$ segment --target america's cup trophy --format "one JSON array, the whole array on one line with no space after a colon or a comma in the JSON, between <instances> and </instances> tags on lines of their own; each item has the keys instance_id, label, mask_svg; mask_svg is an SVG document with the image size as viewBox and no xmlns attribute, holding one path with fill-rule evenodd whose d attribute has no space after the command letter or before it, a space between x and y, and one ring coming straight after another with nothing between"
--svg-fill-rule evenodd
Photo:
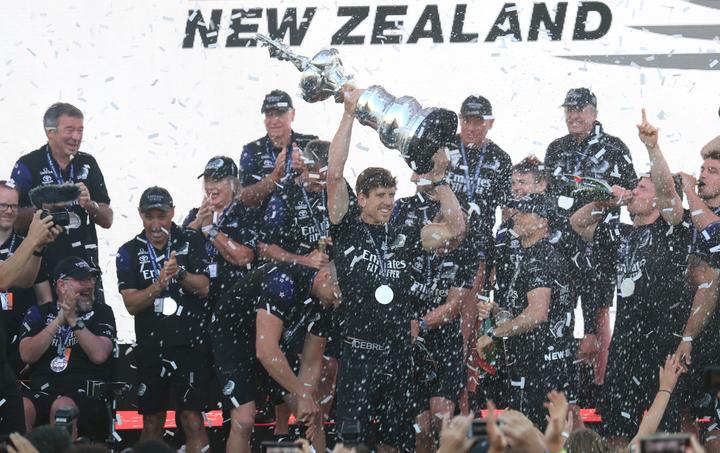
<instances>
[{"instance_id":1,"label":"america's cup trophy","mask_svg":"<svg viewBox=\"0 0 720 453\"><path fill-rule=\"evenodd\" d=\"M399 150L404 159L413 170L420 174L428 172L433 168L432 157L439 148L452 141L457 128L457 117L455 113L446 109L430 107L423 108L414 97L406 96L395 98L381 86L373 85L366 89L357 101L356 116L360 123L376 130L383 144L389 148ZM333 48L321 51L311 58L295 54L284 44L265 35L258 34L256 39L269 48L271 57L292 62L302 74L300 86L303 97L307 102L318 102L333 96L338 103L343 101L344 87L355 87L353 76L345 74L338 51Z\"/></svg>"}]
</instances>

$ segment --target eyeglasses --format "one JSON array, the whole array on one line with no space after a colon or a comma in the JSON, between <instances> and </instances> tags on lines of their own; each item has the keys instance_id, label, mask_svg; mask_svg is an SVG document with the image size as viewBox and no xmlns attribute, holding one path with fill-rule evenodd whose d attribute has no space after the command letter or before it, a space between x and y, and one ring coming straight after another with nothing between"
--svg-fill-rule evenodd
<instances>
[{"instance_id":1,"label":"eyeglasses","mask_svg":"<svg viewBox=\"0 0 720 453\"><path fill-rule=\"evenodd\" d=\"M19 204L14 204L0 203L0 212L3 212L9 209L14 212L17 212L19 208Z\"/></svg>"}]
</instances>

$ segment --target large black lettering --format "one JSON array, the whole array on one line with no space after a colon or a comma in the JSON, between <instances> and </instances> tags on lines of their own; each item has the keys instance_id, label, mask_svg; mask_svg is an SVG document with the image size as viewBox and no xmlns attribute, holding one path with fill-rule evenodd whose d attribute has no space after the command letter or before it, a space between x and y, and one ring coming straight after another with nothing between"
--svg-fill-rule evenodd
<instances>
[{"instance_id":1,"label":"large black lettering","mask_svg":"<svg viewBox=\"0 0 720 453\"><path fill-rule=\"evenodd\" d=\"M301 45L304 38L316 11L316 7L309 7L305 9L302 20L298 26L297 20L297 8L287 8L282 20L278 25L278 14L276 8L267 8L268 32L271 37L278 40L283 41L285 36L289 30L289 42L291 46L297 46Z\"/></svg>"},{"instance_id":2,"label":"large black lettering","mask_svg":"<svg viewBox=\"0 0 720 453\"><path fill-rule=\"evenodd\" d=\"M561 39L566 17L568 2L559 2L556 7L555 20L552 19L545 3L535 3L533 9L528 36L528 41L537 41L539 36L539 32L541 25L546 29L551 40L556 41Z\"/></svg>"},{"instance_id":3,"label":"large black lettering","mask_svg":"<svg viewBox=\"0 0 720 453\"><path fill-rule=\"evenodd\" d=\"M593 40L601 38L609 31L612 21L612 12L608 6L601 2L581 2L577 14L573 35L573 40ZM595 30L586 30L588 17L591 12L597 12L600 16L600 22L598 26Z\"/></svg>"},{"instance_id":4,"label":"large black lettering","mask_svg":"<svg viewBox=\"0 0 720 453\"><path fill-rule=\"evenodd\" d=\"M193 48L196 31L200 36L201 40L204 47L213 46L217 45L218 29L222 15L222 9L213 9L211 13L211 18L209 23L205 23L203 16L199 9L188 10L188 18L186 24L185 34L182 45L183 48Z\"/></svg>"},{"instance_id":5,"label":"large black lettering","mask_svg":"<svg viewBox=\"0 0 720 453\"><path fill-rule=\"evenodd\" d=\"M364 35L358 35L350 36L350 34L369 14L370 6L352 7L339 7L338 10L337 16L340 17L350 16L350 19L331 37L331 45L343 45L364 44Z\"/></svg>"},{"instance_id":6,"label":"large black lettering","mask_svg":"<svg viewBox=\"0 0 720 453\"><path fill-rule=\"evenodd\" d=\"M378 6L376 12L375 21L373 26L373 30L371 38L371 44L400 44L402 37L399 35L384 35L385 31L390 30L398 30L405 22L401 20L393 21L387 21L388 16L405 15L407 11L407 5L392 5L390 6Z\"/></svg>"},{"instance_id":7,"label":"large black lettering","mask_svg":"<svg viewBox=\"0 0 720 453\"><path fill-rule=\"evenodd\" d=\"M522 39L519 22L517 11L517 5L514 3L506 3L502 9L485 40L487 42L492 42L496 41L498 37L510 35L513 35L516 40L521 41ZM501 27L509 20L509 27L505 30Z\"/></svg>"},{"instance_id":8,"label":"large black lettering","mask_svg":"<svg viewBox=\"0 0 720 453\"><path fill-rule=\"evenodd\" d=\"M456 6L450 39L451 43L469 42L478 40L478 33L473 33L467 34L463 32L464 23L466 14L467 4L458 4Z\"/></svg>"},{"instance_id":9,"label":"large black lettering","mask_svg":"<svg viewBox=\"0 0 720 453\"><path fill-rule=\"evenodd\" d=\"M443 41L441 22L437 5L427 5L423 11L416 25L407 41L408 44L413 44L422 38L431 38L434 43L442 43ZM430 25L430 30L426 29L428 22Z\"/></svg>"},{"instance_id":10,"label":"large black lettering","mask_svg":"<svg viewBox=\"0 0 720 453\"><path fill-rule=\"evenodd\" d=\"M233 33L227 36L226 47L253 47L257 45L257 41L254 37L259 28L257 23L243 23L243 19L258 19L262 17L263 10L260 8L247 9L249 10L239 9L233 9L231 13L231 23L230 28ZM252 37L241 37L240 33L251 34Z\"/></svg>"}]
</instances>

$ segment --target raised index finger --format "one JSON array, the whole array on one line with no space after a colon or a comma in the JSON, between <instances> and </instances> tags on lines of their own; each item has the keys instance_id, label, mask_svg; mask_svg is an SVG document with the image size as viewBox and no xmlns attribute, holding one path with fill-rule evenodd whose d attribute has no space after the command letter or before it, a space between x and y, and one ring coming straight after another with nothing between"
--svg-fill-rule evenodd
<instances>
[{"instance_id":1,"label":"raised index finger","mask_svg":"<svg viewBox=\"0 0 720 453\"><path fill-rule=\"evenodd\" d=\"M642 123L646 123L647 121L646 112L644 108L641 108L642 122Z\"/></svg>"}]
</instances>

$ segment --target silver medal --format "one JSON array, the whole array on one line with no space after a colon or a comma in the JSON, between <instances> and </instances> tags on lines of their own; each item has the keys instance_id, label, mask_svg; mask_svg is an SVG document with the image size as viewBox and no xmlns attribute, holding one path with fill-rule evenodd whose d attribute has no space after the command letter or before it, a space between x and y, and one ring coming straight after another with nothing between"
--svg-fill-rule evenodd
<instances>
[{"instance_id":1,"label":"silver medal","mask_svg":"<svg viewBox=\"0 0 720 453\"><path fill-rule=\"evenodd\" d=\"M621 296L625 298L629 297L633 294L635 289L635 285L634 281L630 278L626 278L622 280L620 287L620 292Z\"/></svg>"},{"instance_id":2,"label":"silver medal","mask_svg":"<svg viewBox=\"0 0 720 453\"><path fill-rule=\"evenodd\" d=\"M385 305L393 301L394 296L393 289L389 286L384 284L378 287L375 292L375 297L378 303Z\"/></svg>"},{"instance_id":3,"label":"silver medal","mask_svg":"<svg viewBox=\"0 0 720 453\"><path fill-rule=\"evenodd\" d=\"M67 368L68 362L64 356L62 357L56 357L51 361L50 366L51 370L54 372L58 373L62 372Z\"/></svg>"},{"instance_id":4,"label":"silver medal","mask_svg":"<svg viewBox=\"0 0 720 453\"><path fill-rule=\"evenodd\" d=\"M163 315L168 316L174 315L176 313L177 309L177 303L171 298L166 298L163 305L162 310Z\"/></svg>"},{"instance_id":5,"label":"silver medal","mask_svg":"<svg viewBox=\"0 0 720 453\"><path fill-rule=\"evenodd\" d=\"M71 229L76 229L80 227L82 222L81 221L80 217L75 213L70 211L69 216L69 223L66 228Z\"/></svg>"}]
</instances>

